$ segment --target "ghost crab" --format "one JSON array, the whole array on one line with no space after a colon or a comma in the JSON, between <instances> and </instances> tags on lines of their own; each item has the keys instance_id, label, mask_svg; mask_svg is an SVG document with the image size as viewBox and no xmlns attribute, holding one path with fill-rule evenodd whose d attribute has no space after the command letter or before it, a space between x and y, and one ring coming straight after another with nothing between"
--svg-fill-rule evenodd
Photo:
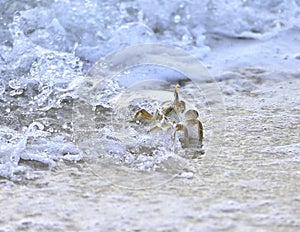
<instances>
[{"instance_id":1,"label":"ghost crab","mask_svg":"<svg viewBox=\"0 0 300 232\"><path fill-rule=\"evenodd\" d=\"M197 140L202 143L203 137L203 128L202 123L198 120L199 114L195 109L187 109L185 101L179 99L179 84L175 85L174 97L174 101L166 101L162 103L158 109L157 108L153 115L144 109L141 109L136 112L134 116L133 121L137 122L140 119L152 121L156 122L156 125L149 130L148 129L148 133L159 129L164 131L168 130L172 131L171 137L172 141L175 141L176 133L180 131L183 132L183 138L180 139L183 148L189 147L190 138L191 140L189 131L194 127L197 127Z\"/></svg>"}]
</instances>

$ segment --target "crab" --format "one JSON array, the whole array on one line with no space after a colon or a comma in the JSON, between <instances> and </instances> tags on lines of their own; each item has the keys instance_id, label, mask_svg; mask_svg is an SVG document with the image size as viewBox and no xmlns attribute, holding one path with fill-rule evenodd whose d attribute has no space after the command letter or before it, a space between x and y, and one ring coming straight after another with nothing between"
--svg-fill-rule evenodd
<instances>
[{"instance_id":1,"label":"crab","mask_svg":"<svg viewBox=\"0 0 300 232\"><path fill-rule=\"evenodd\" d=\"M189 147L191 137L189 132L193 127L197 127L197 139L202 145L203 135L203 128L202 124L198 118L199 114L197 110L193 109L187 109L185 101L179 99L179 84L176 84L174 92L174 101L166 101L162 103L158 109L157 108L153 115L146 110L142 109L138 110L135 114L133 120L136 122L141 119L156 122L156 125L146 132L150 133L156 130L161 130L165 131L170 130L172 131L171 136L172 141L174 142L176 137L176 133L180 131L183 132L183 136L180 140L183 148Z\"/></svg>"}]
</instances>

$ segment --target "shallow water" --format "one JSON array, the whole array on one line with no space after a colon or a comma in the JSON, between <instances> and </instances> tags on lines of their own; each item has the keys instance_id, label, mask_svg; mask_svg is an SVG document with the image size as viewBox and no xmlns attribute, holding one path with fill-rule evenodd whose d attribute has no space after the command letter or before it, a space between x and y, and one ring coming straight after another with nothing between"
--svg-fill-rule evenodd
<instances>
[{"instance_id":1,"label":"shallow water","mask_svg":"<svg viewBox=\"0 0 300 232\"><path fill-rule=\"evenodd\" d=\"M24 230L55 230L59 231L72 230L96 230L100 228L111 232L118 228L140 231L148 230L163 231L241 231L296 231L300 228L299 169L299 133L300 129L299 91L300 81L298 77L280 81L268 80L257 81L254 73L248 74L239 80L231 79L218 82L224 94L227 115L224 119L226 123L225 140L220 153L210 169L205 171L201 170L201 159L187 157L168 163L169 167L163 170L149 171L143 172L101 160L89 159L75 163L59 162L56 168L46 172L35 164L35 172L28 172L26 178L18 182L1 179L1 209L6 213L1 214L1 227L3 231ZM244 89L245 83L252 86L251 91ZM190 163L193 169L186 169L186 163ZM229 92L233 85L237 87Z\"/></svg>"}]
</instances>

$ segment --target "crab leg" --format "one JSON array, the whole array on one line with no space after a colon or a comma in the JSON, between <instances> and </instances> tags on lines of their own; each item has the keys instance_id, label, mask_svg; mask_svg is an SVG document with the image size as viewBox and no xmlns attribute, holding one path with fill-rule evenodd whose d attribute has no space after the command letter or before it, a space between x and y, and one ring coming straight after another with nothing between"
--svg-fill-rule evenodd
<instances>
[{"instance_id":1,"label":"crab leg","mask_svg":"<svg viewBox=\"0 0 300 232\"><path fill-rule=\"evenodd\" d=\"M147 133L151 133L153 131L160 129L164 131L168 130L172 128L173 124L167 121L164 120L166 119L162 119L162 121L160 123L149 130L148 129Z\"/></svg>"},{"instance_id":2,"label":"crab leg","mask_svg":"<svg viewBox=\"0 0 300 232\"><path fill-rule=\"evenodd\" d=\"M203 127L201 122L197 119L190 119L186 121L188 125L197 125L198 127L198 137L199 141L202 141L203 139Z\"/></svg>"},{"instance_id":3,"label":"crab leg","mask_svg":"<svg viewBox=\"0 0 300 232\"><path fill-rule=\"evenodd\" d=\"M158 126L155 126L153 127L146 132L149 133L150 133L156 130L161 129L162 129L162 128Z\"/></svg>"},{"instance_id":4,"label":"crab leg","mask_svg":"<svg viewBox=\"0 0 300 232\"><path fill-rule=\"evenodd\" d=\"M134 120L135 120L139 118L140 117L144 118L142 119L152 120L153 118L153 117L149 112L144 109L139 110L136 114L135 113Z\"/></svg>"},{"instance_id":5,"label":"crab leg","mask_svg":"<svg viewBox=\"0 0 300 232\"><path fill-rule=\"evenodd\" d=\"M184 132L183 143L183 147L188 147L189 143L188 131L186 127L185 126L181 124L177 124L175 127L175 130L172 136L172 140L174 141L175 140L176 132L178 131L182 131Z\"/></svg>"},{"instance_id":6,"label":"crab leg","mask_svg":"<svg viewBox=\"0 0 300 232\"><path fill-rule=\"evenodd\" d=\"M203 139L203 128L202 123L198 120L199 114L196 110L191 110L193 109L189 110L185 113L185 117L187 118L186 123L189 125L197 125L198 127L198 138L201 142Z\"/></svg>"}]
</instances>

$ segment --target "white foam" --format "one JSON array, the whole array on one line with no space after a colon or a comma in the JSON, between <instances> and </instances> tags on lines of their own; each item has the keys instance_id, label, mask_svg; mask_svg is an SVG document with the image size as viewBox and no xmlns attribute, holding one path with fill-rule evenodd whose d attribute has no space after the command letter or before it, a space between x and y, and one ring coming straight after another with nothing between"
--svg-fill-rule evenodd
<instances>
[{"instance_id":1,"label":"white foam","mask_svg":"<svg viewBox=\"0 0 300 232\"><path fill-rule=\"evenodd\" d=\"M0 28L0 59L1 78L0 83L0 103L1 113L0 132L0 176L11 177L14 173L25 170L19 163L20 159L33 160L53 166L58 159L75 160L81 159L82 155L70 141L68 133L57 133L68 129L62 125L70 125L69 114L53 118L60 128L53 129L33 119L38 116L47 118L52 110L60 109L64 100L78 97L75 92L80 84L84 83L84 73L89 66L104 56L125 46L147 43L157 43L178 46L199 58L207 65L218 80L235 79L236 86L250 88L252 86L243 86L237 74L231 70L250 66L261 67L275 72L280 71L299 72L299 8L300 4L299 0L278 0L256 1L234 0L174 1L146 0L118 2L112 0L102 1L92 1L76 0L72 1L58 1L43 3L43 7L32 2L18 4L12 17L11 10L2 13ZM157 67L145 66L123 72L112 81L103 95L99 94L93 105L111 106L109 100L120 91L120 86L127 87L141 80L177 80L182 77L178 72ZM151 163L141 161L141 167L151 167ZM133 155L127 154L126 162L133 162ZM125 149L122 144L117 144L120 150ZM236 90L229 88L228 93ZM267 74L261 76L267 79Z\"/></svg>"}]
</instances>

